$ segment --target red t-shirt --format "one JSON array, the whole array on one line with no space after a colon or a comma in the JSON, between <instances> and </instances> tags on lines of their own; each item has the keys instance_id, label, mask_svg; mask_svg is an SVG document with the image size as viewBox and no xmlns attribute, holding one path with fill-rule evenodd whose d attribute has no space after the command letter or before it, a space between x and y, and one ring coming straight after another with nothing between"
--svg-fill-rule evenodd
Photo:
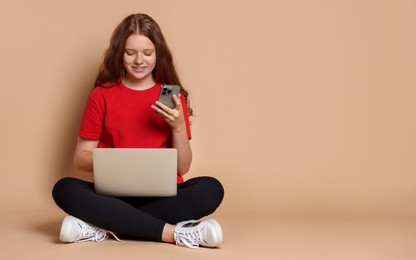
<instances>
[{"instance_id":1,"label":"red t-shirt","mask_svg":"<svg viewBox=\"0 0 416 260\"><path fill-rule=\"evenodd\" d=\"M165 120L152 109L151 105L155 103L159 95L161 84L156 84L151 88L144 90L134 90L127 87L120 81L112 87L97 87L90 93L82 118L79 133L80 137L99 141L98 147L103 148L167 148L172 147L172 130ZM189 123L188 111L185 99L181 94L181 101L187 130L188 138L191 139L191 135ZM183 178L178 175L178 183L183 182Z\"/></svg>"}]
</instances>

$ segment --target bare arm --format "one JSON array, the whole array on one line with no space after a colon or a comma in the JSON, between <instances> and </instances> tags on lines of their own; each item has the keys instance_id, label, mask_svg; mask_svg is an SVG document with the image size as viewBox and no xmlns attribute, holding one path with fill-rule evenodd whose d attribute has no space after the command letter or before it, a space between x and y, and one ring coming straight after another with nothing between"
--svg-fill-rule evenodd
<instances>
[{"instance_id":1,"label":"bare arm","mask_svg":"<svg viewBox=\"0 0 416 260\"><path fill-rule=\"evenodd\" d=\"M181 176L182 175L186 174L189 170L191 165L192 159L192 152L186 129L186 127L183 128L174 130L175 129L172 129L173 139L173 147L177 149L178 157L178 172Z\"/></svg>"},{"instance_id":2,"label":"bare arm","mask_svg":"<svg viewBox=\"0 0 416 260\"><path fill-rule=\"evenodd\" d=\"M191 165L192 159L192 152L189 140L187 134L186 123L185 123L183 111L180 99L175 95L173 95L173 99L176 105L174 109L171 109L163 104L157 101L152 107L156 112L163 116L167 123L171 126L172 130L172 135L173 147L177 149L178 155L178 171L179 175L185 175L189 170Z\"/></svg>"},{"instance_id":3,"label":"bare arm","mask_svg":"<svg viewBox=\"0 0 416 260\"><path fill-rule=\"evenodd\" d=\"M78 138L77 144L74 157L74 166L79 170L89 172L93 172L93 161L92 152L94 148L97 148L99 141L100 140L91 140L82 138Z\"/></svg>"}]
</instances>

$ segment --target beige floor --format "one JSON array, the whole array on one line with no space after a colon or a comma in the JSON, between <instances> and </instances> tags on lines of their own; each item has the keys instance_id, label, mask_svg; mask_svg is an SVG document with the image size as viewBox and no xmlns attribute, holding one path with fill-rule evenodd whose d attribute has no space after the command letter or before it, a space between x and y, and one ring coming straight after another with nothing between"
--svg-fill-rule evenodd
<instances>
[{"instance_id":1,"label":"beige floor","mask_svg":"<svg viewBox=\"0 0 416 260\"><path fill-rule=\"evenodd\" d=\"M168 244L137 241L127 241L120 243L113 240L108 240L101 243L94 243L62 244L58 242L57 237L63 215L58 209L49 211L25 211L5 212L1 213L0 259L178 259L320 259L350 259L377 260L390 259L394 260L405 259L416 259L416 221L404 218L400 219L374 218L332 218L324 217L311 219L305 218L283 217L276 214L267 214L263 217L256 213L217 215L216 218L221 222L225 235L225 241L220 249L202 249L194 250L178 247Z\"/></svg>"}]
</instances>

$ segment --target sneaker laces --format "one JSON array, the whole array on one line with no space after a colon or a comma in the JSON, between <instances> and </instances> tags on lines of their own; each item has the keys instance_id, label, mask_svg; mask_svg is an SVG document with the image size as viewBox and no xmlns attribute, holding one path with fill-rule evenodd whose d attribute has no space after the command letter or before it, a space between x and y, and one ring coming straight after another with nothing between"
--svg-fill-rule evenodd
<instances>
[{"instance_id":1,"label":"sneaker laces","mask_svg":"<svg viewBox=\"0 0 416 260\"><path fill-rule=\"evenodd\" d=\"M78 223L81 229L80 235L79 235L77 240L74 242L84 242L86 241L101 242L108 238L109 237L107 233L111 234L117 241L122 242L113 232L102 229L101 228L89 225L84 225L80 223Z\"/></svg>"},{"instance_id":2,"label":"sneaker laces","mask_svg":"<svg viewBox=\"0 0 416 260\"><path fill-rule=\"evenodd\" d=\"M203 237L201 228L181 228L180 230L176 231L176 245L181 246L192 248L198 248L199 246L199 242L203 242L202 236Z\"/></svg>"}]
</instances>

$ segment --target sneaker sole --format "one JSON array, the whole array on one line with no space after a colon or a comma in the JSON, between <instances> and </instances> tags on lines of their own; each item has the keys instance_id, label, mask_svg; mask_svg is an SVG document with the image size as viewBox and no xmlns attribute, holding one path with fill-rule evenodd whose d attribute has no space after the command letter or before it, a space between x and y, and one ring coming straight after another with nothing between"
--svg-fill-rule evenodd
<instances>
[{"instance_id":1,"label":"sneaker sole","mask_svg":"<svg viewBox=\"0 0 416 260\"><path fill-rule=\"evenodd\" d=\"M206 219L205 221L209 222L210 223L214 226L217 237L217 246L221 245L223 242L223 236L222 229L220 225L216 220L212 219Z\"/></svg>"}]
</instances>

